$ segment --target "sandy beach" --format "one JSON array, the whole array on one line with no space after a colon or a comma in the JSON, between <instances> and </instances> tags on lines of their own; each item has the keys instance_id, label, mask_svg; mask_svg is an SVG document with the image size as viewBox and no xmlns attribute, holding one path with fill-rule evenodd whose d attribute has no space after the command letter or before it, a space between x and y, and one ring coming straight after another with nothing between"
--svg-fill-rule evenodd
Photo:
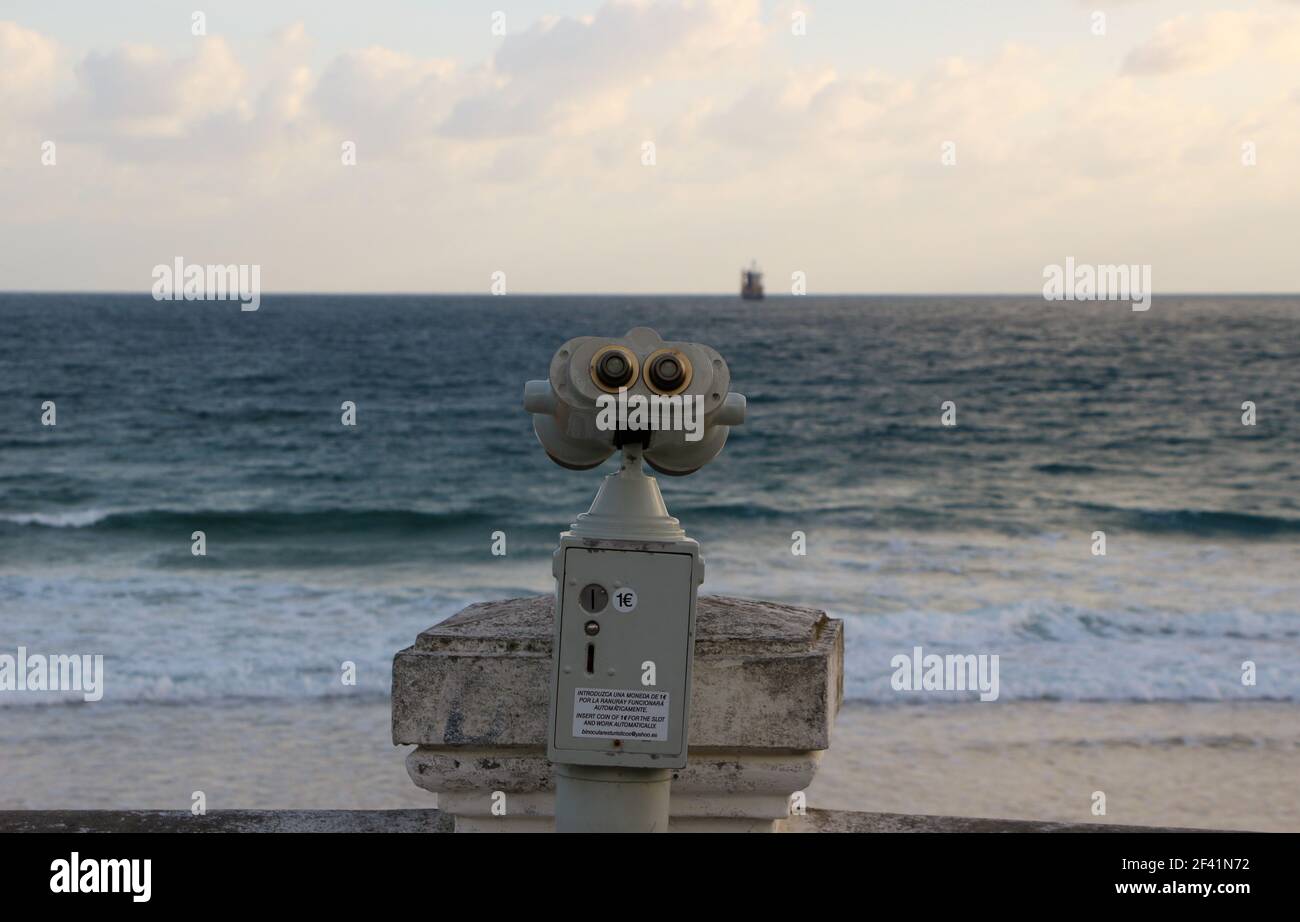
<instances>
[{"instance_id":1,"label":"sandy beach","mask_svg":"<svg viewBox=\"0 0 1300 922\"><path fill-rule=\"evenodd\" d=\"M970 704L883 707L849 703L841 712L824 764L808 795L813 807L890 812L1300 832L1300 710L1288 703L1072 703L1010 702L990 705ZM187 809L194 791L204 791L209 809L246 808L372 809L434 806L437 799L413 786L403 769L404 752L388 741L388 702L338 700L302 706L251 702L220 707L169 706L0 708L5 771L0 776L0 809L134 808ZM1090 813L1093 791L1106 793L1106 816Z\"/></svg>"},{"instance_id":2,"label":"sandy beach","mask_svg":"<svg viewBox=\"0 0 1300 922\"><path fill-rule=\"evenodd\" d=\"M819 807L873 811L1245 830L1300 831L1300 710L1290 703L1086 703L1010 702L916 707L845 706L837 722L831 748L809 793L809 803ZM1094 816L1090 810L1094 791L1106 794L1106 816Z\"/></svg>"}]
</instances>

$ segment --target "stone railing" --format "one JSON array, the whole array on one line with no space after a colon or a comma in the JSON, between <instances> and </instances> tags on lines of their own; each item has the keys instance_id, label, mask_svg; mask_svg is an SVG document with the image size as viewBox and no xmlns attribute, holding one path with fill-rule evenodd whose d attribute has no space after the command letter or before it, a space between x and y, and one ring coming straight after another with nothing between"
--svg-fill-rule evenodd
<instances>
[{"instance_id":1,"label":"stone railing","mask_svg":"<svg viewBox=\"0 0 1300 922\"><path fill-rule=\"evenodd\" d=\"M698 600L688 765L673 776L670 830L778 831L790 816L792 795L808 786L829 743L831 727L843 695L843 623L817 610L768 602L704 596ZM545 751L555 598L548 595L475 604L420 635L416 643L395 656L392 692L392 741L417 747L407 757L408 774L419 787L437 793L439 810L454 816L456 831L553 830L554 781Z\"/></svg>"}]
</instances>

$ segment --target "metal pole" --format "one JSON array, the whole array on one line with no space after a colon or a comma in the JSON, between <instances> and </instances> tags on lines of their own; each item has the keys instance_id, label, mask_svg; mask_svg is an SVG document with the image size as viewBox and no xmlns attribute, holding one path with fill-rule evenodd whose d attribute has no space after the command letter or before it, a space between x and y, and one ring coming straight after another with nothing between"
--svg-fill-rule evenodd
<instances>
[{"instance_id":1,"label":"metal pole","mask_svg":"<svg viewBox=\"0 0 1300 922\"><path fill-rule=\"evenodd\" d=\"M633 832L647 833L667 831L669 816L669 800L672 771L668 769L626 768L556 764L556 832L602 833Z\"/></svg>"},{"instance_id":2,"label":"metal pole","mask_svg":"<svg viewBox=\"0 0 1300 922\"><path fill-rule=\"evenodd\" d=\"M555 815L557 832L666 832L668 828L672 769L568 764L558 762L554 764L556 783ZM668 515L655 480L643 473L641 446L625 445L619 472L606 478L589 512L580 517L572 532L597 543L602 539L661 541L686 538L675 520Z\"/></svg>"}]
</instances>

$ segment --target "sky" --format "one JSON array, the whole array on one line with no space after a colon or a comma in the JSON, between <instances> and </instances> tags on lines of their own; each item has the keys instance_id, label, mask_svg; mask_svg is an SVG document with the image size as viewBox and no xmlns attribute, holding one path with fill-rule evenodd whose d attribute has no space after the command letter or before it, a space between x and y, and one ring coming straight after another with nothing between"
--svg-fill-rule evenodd
<instances>
[{"instance_id":1,"label":"sky","mask_svg":"<svg viewBox=\"0 0 1300 922\"><path fill-rule=\"evenodd\" d=\"M1300 292L1300 0L808 0L564 0L470 3L447 0L191 0L0 0L0 290L149 291L156 264L258 264L264 291L488 293L495 278L511 293L615 292L734 293L740 265L758 260L771 293L788 292L797 273L810 293L1038 292L1046 266L1064 263L1151 265L1155 292Z\"/></svg>"}]
</instances>

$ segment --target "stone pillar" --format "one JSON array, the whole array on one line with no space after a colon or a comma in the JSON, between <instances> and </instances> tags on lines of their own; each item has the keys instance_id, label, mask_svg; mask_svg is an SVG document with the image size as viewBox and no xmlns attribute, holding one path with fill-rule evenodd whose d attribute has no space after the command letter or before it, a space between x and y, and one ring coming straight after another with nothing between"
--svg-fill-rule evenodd
<instances>
[{"instance_id":1,"label":"stone pillar","mask_svg":"<svg viewBox=\"0 0 1300 922\"><path fill-rule=\"evenodd\" d=\"M790 814L790 795L809 786L824 749L843 694L843 622L814 609L726 597L702 596L698 601L688 766L672 776L671 831L779 831ZM439 810L455 816L455 831L552 831L554 796L553 768L545 756L554 607L553 595L478 603L420 634L415 644L396 654L393 673L392 722L394 745L415 745L407 758L408 774L419 787L437 793Z\"/></svg>"}]
</instances>

